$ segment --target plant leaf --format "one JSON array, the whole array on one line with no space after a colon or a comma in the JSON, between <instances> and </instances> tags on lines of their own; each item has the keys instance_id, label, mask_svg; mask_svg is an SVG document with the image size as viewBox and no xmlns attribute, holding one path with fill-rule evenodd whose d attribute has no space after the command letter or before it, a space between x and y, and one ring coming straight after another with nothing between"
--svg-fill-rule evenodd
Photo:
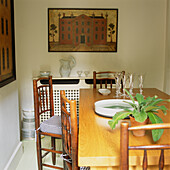
<instances>
[{"instance_id":1,"label":"plant leaf","mask_svg":"<svg viewBox=\"0 0 170 170\"><path fill-rule=\"evenodd\" d=\"M166 116L167 112L166 113L167 108L163 105L162 106L158 106L161 111L162 109L162 111Z\"/></svg>"},{"instance_id":2,"label":"plant leaf","mask_svg":"<svg viewBox=\"0 0 170 170\"><path fill-rule=\"evenodd\" d=\"M161 106L149 106L145 107L145 111L147 112L151 112L152 110L152 113L154 109L156 111L161 110L166 116L167 111L166 113L167 108L163 105Z\"/></svg>"},{"instance_id":3,"label":"plant leaf","mask_svg":"<svg viewBox=\"0 0 170 170\"><path fill-rule=\"evenodd\" d=\"M128 104L133 108L137 109L137 104L131 102L123 101L124 102Z\"/></svg>"},{"instance_id":4,"label":"plant leaf","mask_svg":"<svg viewBox=\"0 0 170 170\"><path fill-rule=\"evenodd\" d=\"M149 118L152 123L152 124L163 123L162 119L158 116L155 114L151 112L148 112L148 114ZM159 140L163 133L164 129L154 129L156 130L152 130L152 137L154 141L155 142Z\"/></svg>"},{"instance_id":5,"label":"plant leaf","mask_svg":"<svg viewBox=\"0 0 170 170\"><path fill-rule=\"evenodd\" d=\"M132 113L130 112L120 112L116 113L113 117L112 120L108 121L108 123L113 130L115 128L117 123L118 123L118 121L123 119Z\"/></svg>"},{"instance_id":6,"label":"plant leaf","mask_svg":"<svg viewBox=\"0 0 170 170\"><path fill-rule=\"evenodd\" d=\"M147 112L154 109L157 110L158 107L156 106L151 106L147 105L149 106L144 107L145 111Z\"/></svg>"},{"instance_id":7,"label":"plant leaf","mask_svg":"<svg viewBox=\"0 0 170 170\"><path fill-rule=\"evenodd\" d=\"M123 110L127 112L132 112L132 110L126 109Z\"/></svg>"},{"instance_id":8,"label":"plant leaf","mask_svg":"<svg viewBox=\"0 0 170 170\"><path fill-rule=\"evenodd\" d=\"M150 96L146 98L145 101L148 103L152 101L152 96L151 98Z\"/></svg>"},{"instance_id":9,"label":"plant leaf","mask_svg":"<svg viewBox=\"0 0 170 170\"><path fill-rule=\"evenodd\" d=\"M154 106L152 105L157 105L159 103L165 101L162 99L157 99L153 98L153 101L148 105Z\"/></svg>"},{"instance_id":10,"label":"plant leaf","mask_svg":"<svg viewBox=\"0 0 170 170\"><path fill-rule=\"evenodd\" d=\"M136 110L134 110L132 114L133 114L134 117L137 122L144 122L147 118L147 114L143 109L139 112Z\"/></svg>"},{"instance_id":11,"label":"plant leaf","mask_svg":"<svg viewBox=\"0 0 170 170\"><path fill-rule=\"evenodd\" d=\"M135 97L139 104L143 102L144 102L144 98L142 94L137 93Z\"/></svg>"},{"instance_id":12,"label":"plant leaf","mask_svg":"<svg viewBox=\"0 0 170 170\"><path fill-rule=\"evenodd\" d=\"M154 110L151 110L148 112L159 113L158 111L153 109Z\"/></svg>"},{"instance_id":13,"label":"plant leaf","mask_svg":"<svg viewBox=\"0 0 170 170\"><path fill-rule=\"evenodd\" d=\"M134 104L135 102L135 101L133 97L126 88L125 90L127 94L128 94L131 99Z\"/></svg>"}]
</instances>

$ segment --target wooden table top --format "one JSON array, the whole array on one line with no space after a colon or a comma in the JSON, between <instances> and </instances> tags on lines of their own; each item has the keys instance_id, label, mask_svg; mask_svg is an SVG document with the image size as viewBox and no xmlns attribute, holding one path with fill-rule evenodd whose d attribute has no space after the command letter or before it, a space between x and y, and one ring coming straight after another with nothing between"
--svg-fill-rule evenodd
<instances>
[{"instance_id":1,"label":"wooden table top","mask_svg":"<svg viewBox=\"0 0 170 170\"><path fill-rule=\"evenodd\" d=\"M105 118L98 115L94 112L94 102L105 99L113 99L115 95L115 89L112 90L112 93L107 96L104 96L98 93L97 89L80 89L79 110L79 133L78 156L78 166L89 166L93 167L98 166L119 166L120 148L120 122L116 129L112 130L108 124L108 120L111 118ZM140 145L145 144L153 144L152 138L150 132L146 132L146 135L143 137L135 137L130 133L130 145L133 145L137 143ZM159 98L168 99L170 98L170 96L154 88L145 88L143 92L144 97L157 95ZM130 151L130 156L129 165L135 165L139 164L139 160L142 160L143 152L139 151ZM161 144L169 142L170 144L170 130L164 130L164 133L161 138L157 143ZM149 164L155 164L158 159L156 155L158 151L149 151ZM170 103L166 104L166 106L169 110L165 117L161 112L160 115L164 122L170 122ZM170 164L170 152L166 153L165 164ZM134 93L139 92L139 89L134 89Z\"/></svg>"}]
</instances>

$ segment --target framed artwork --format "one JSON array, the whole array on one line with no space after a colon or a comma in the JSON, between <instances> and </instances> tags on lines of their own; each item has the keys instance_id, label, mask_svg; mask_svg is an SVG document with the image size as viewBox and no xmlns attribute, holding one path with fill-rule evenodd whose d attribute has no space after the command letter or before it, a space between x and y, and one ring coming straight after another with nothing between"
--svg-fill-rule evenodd
<instances>
[{"instance_id":1,"label":"framed artwork","mask_svg":"<svg viewBox=\"0 0 170 170\"><path fill-rule=\"evenodd\" d=\"M13 0L0 0L0 87L1 87L15 80L16 79L15 62L15 49L14 30L14 7Z\"/></svg>"},{"instance_id":2,"label":"framed artwork","mask_svg":"<svg viewBox=\"0 0 170 170\"><path fill-rule=\"evenodd\" d=\"M81 8L77 9L71 8L67 9L55 8L48 8L48 51L51 52L117 52L117 47L118 25L118 9L103 9Z\"/></svg>"}]
</instances>

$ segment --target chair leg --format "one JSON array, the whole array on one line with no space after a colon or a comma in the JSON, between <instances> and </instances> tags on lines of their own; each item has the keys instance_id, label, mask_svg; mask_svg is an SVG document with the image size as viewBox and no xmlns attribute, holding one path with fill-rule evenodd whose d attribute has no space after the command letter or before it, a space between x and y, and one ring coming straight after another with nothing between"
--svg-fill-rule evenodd
<instances>
[{"instance_id":1,"label":"chair leg","mask_svg":"<svg viewBox=\"0 0 170 170\"><path fill-rule=\"evenodd\" d=\"M53 150L56 150L56 146L55 139L54 137L51 137L51 143ZM56 154L54 153L52 153L52 160L54 166L56 163Z\"/></svg>"},{"instance_id":2,"label":"chair leg","mask_svg":"<svg viewBox=\"0 0 170 170\"><path fill-rule=\"evenodd\" d=\"M40 170L42 170L42 158L41 145L41 136L39 132L37 130L36 132L36 138L37 150L37 154L38 168Z\"/></svg>"},{"instance_id":3,"label":"chair leg","mask_svg":"<svg viewBox=\"0 0 170 170\"><path fill-rule=\"evenodd\" d=\"M68 170L68 169L66 165L66 162L63 158L63 168L64 170ZM64 155L67 153L63 152L63 156ZM64 151L64 150L63 149L63 151Z\"/></svg>"}]
</instances>

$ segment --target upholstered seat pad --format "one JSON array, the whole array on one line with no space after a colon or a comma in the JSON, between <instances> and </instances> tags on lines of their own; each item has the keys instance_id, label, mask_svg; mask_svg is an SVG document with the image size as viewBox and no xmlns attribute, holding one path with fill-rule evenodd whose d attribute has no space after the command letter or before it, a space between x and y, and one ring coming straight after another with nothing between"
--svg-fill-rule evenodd
<instances>
[{"instance_id":1,"label":"upholstered seat pad","mask_svg":"<svg viewBox=\"0 0 170 170\"><path fill-rule=\"evenodd\" d=\"M55 116L53 116L50 118L46 120L40 124L40 130L43 132L51 133L56 134L62 135L61 124L61 116L53 115Z\"/></svg>"}]
</instances>

